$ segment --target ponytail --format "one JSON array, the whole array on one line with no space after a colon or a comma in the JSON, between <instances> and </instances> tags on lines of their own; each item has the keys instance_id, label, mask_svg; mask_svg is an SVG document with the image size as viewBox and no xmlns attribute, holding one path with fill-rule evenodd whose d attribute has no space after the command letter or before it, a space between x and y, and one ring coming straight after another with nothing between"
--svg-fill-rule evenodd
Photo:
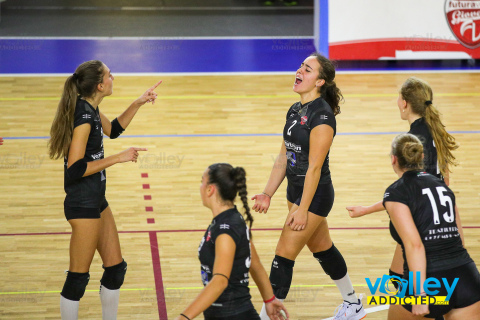
<instances>
[{"instance_id":1,"label":"ponytail","mask_svg":"<svg viewBox=\"0 0 480 320\"><path fill-rule=\"evenodd\" d=\"M337 86L335 80L335 66L333 62L319 53L313 53L309 56L315 57L320 65L319 76L318 78L326 81L319 89L321 96L330 106L335 116L341 113L339 103L344 100L341 90Z\"/></svg>"},{"instance_id":2,"label":"ponytail","mask_svg":"<svg viewBox=\"0 0 480 320\"><path fill-rule=\"evenodd\" d=\"M250 212L247 195L246 174L244 168L240 167L233 168L230 164L224 163L217 163L209 166L208 177L209 175L209 183L215 184L218 188L219 194L223 201L235 202L234 201L238 193L243 204L245 211L246 218L245 219L249 225L249 232L251 238L251 230L254 219Z\"/></svg>"},{"instance_id":3,"label":"ponytail","mask_svg":"<svg viewBox=\"0 0 480 320\"><path fill-rule=\"evenodd\" d=\"M62 96L58 105L57 111L51 127L50 134L51 137L48 144L49 150L49 155L51 159L56 159L67 156L73 134L74 124L74 117L76 102L78 95L78 89L77 89L75 77L73 75L68 77L65 82Z\"/></svg>"},{"instance_id":4,"label":"ponytail","mask_svg":"<svg viewBox=\"0 0 480 320\"><path fill-rule=\"evenodd\" d=\"M456 159L452 152L458 148L458 144L456 142L454 137L446 131L440 117L440 112L433 105L429 105L426 109L425 115L425 119L433 138L437 152L438 163L440 171L443 176L447 176L447 174L450 170L448 165L456 166L457 164Z\"/></svg>"},{"instance_id":5,"label":"ponytail","mask_svg":"<svg viewBox=\"0 0 480 320\"><path fill-rule=\"evenodd\" d=\"M83 63L78 67L73 75L69 76L65 82L63 91L50 131L50 139L48 143L49 153L50 158L55 159L68 156L68 153L73 136L74 124L74 118L76 103L79 96L86 98L90 98L95 97L97 85L103 82L103 77L105 69L105 65L99 60L92 60Z\"/></svg>"},{"instance_id":6,"label":"ponytail","mask_svg":"<svg viewBox=\"0 0 480 320\"><path fill-rule=\"evenodd\" d=\"M404 83L400 91L402 98L410 104L413 113L417 114L424 118L435 143L439 168L442 175L446 176L449 171L449 165L455 166L457 165L456 160L452 153L452 151L458 148L455 138L446 131L440 117L440 113L437 108L433 105L433 92L429 84L422 80L415 77L410 77Z\"/></svg>"},{"instance_id":7,"label":"ponytail","mask_svg":"<svg viewBox=\"0 0 480 320\"><path fill-rule=\"evenodd\" d=\"M250 212L247 196L246 175L246 174L245 170L241 167L237 167L232 170L236 187L237 190L244 207L246 217L245 221L249 222L249 226L250 238L251 236L251 230L254 219Z\"/></svg>"}]
</instances>

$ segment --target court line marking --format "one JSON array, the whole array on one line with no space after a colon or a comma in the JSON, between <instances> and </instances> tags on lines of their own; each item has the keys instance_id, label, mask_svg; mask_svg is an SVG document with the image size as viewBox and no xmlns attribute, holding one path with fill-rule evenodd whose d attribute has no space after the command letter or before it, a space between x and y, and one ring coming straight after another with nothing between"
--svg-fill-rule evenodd
<instances>
[{"instance_id":1,"label":"court line marking","mask_svg":"<svg viewBox=\"0 0 480 320\"><path fill-rule=\"evenodd\" d=\"M152 262L154 276L156 296L157 296L157 304L159 316L159 319L168 319L166 307L165 294L163 283L160 260L157 235L155 231L150 231L149 233Z\"/></svg>"},{"instance_id":2,"label":"court line marking","mask_svg":"<svg viewBox=\"0 0 480 320\"><path fill-rule=\"evenodd\" d=\"M148 233L152 232L157 233L180 233L201 232L205 232L205 229L196 229L184 230L181 229L177 230L142 230L122 231L118 231L118 233L125 234L144 233ZM70 235L72 232L45 232L41 233L6 233L0 234L0 236L31 236L54 235ZM389 227L330 227L329 230L384 230L389 229ZM251 230L255 232L262 231L281 231L283 228L261 228L255 229L255 228ZM467 229L480 229L480 226L462 226L462 228Z\"/></svg>"},{"instance_id":3,"label":"court line marking","mask_svg":"<svg viewBox=\"0 0 480 320\"><path fill-rule=\"evenodd\" d=\"M284 134L278 133L257 133L253 134L170 134L148 135L123 135L118 138L182 138L189 137L193 138L212 137L264 137L268 136L270 137L281 136ZM406 132L402 131L396 132L353 132L337 133L336 136L344 136L377 135L397 135ZM17 137L19 136L10 137L4 136L3 139L6 140L28 140L49 139L49 136L33 136ZM476 134L480 133L480 131L449 131L449 133L454 134Z\"/></svg>"},{"instance_id":4,"label":"court line marking","mask_svg":"<svg viewBox=\"0 0 480 320\"><path fill-rule=\"evenodd\" d=\"M480 69L457 69L453 68L445 69L426 69L404 68L401 70L395 70L378 68L374 70L358 68L346 68L344 69L337 69L336 74L352 75L351 74L357 75L384 74L436 74L446 73L444 74L460 73L464 74L473 73L479 73ZM170 76L186 76L190 77L197 76L249 76L253 75L257 76L268 75L288 75L293 76L295 72L293 71L275 71L243 72L190 72L160 73L162 72L154 73L142 72L136 73L115 73L116 76L135 77ZM73 73L0 73L0 78L5 77L67 77Z\"/></svg>"},{"instance_id":5,"label":"court line marking","mask_svg":"<svg viewBox=\"0 0 480 320\"><path fill-rule=\"evenodd\" d=\"M9 292L0 292L0 295L12 295L31 294L35 294L56 293L60 293L63 291L59 290L48 290L50 291L44 290L46 291L29 291ZM152 291L155 289L151 288L121 288L120 291ZM86 290L86 292L97 292L100 290L96 289L88 289L90 290Z\"/></svg>"},{"instance_id":6,"label":"court line marking","mask_svg":"<svg viewBox=\"0 0 480 320\"><path fill-rule=\"evenodd\" d=\"M230 99L297 99L298 95L172 95L170 96L158 96L158 100L184 100L223 99L221 100ZM0 97L0 101L59 101L60 97ZM397 98L399 93L389 94L347 94L343 95L345 99L354 98ZM469 92L467 93L439 93L435 96L446 97L476 97L480 96L480 92ZM115 97L107 97L104 101L115 100L134 100L138 98L138 96L117 96Z\"/></svg>"}]
</instances>

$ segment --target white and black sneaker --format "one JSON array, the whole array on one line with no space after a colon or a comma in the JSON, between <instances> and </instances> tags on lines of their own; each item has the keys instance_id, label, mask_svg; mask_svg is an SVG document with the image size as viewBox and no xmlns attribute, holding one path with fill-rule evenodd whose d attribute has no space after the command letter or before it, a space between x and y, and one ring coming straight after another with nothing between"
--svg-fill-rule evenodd
<instances>
[{"instance_id":1,"label":"white and black sneaker","mask_svg":"<svg viewBox=\"0 0 480 320\"><path fill-rule=\"evenodd\" d=\"M366 312L363 306L361 301L364 295L360 295L357 303L352 303L345 301L340 305L339 305L335 311L335 315L333 319L336 320L360 320L366 318Z\"/></svg>"}]
</instances>

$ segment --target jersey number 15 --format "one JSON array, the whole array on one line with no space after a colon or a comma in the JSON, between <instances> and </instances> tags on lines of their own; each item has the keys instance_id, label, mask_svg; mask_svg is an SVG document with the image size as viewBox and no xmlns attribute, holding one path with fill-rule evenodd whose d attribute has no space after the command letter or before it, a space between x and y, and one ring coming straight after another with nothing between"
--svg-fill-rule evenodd
<instances>
[{"instance_id":1,"label":"jersey number 15","mask_svg":"<svg viewBox=\"0 0 480 320\"><path fill-rule=\"evenodd\" d=\"M446 222L450 223L454 222L454 216L455 218L453 204L452 200L450 196L443 194L448 190L443 187L436 187L437 192L439 197L440 204L446 208L448 203L449 210L443 214L443 217ZM432 207L434 218L434 224L438 225L440 222L438 208L432 192L430 188L422 188L422 194L427 195L430 201Z\"/></svg>"}]
</instances>

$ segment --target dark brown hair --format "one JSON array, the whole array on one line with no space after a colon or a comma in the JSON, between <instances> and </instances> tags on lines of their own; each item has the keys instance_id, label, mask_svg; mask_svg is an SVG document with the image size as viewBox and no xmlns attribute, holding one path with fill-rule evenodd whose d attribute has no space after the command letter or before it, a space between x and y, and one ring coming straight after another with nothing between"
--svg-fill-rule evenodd
<instances>
[{"instance_id":1,"label":"dark brown hair","mask_svg":"<svg viewBox=\"0 0 480 320\"><path fill-rule=\"evenodd\" d=\"M442 175L445 176L449 170L449 165L457 165L455 158L452 153L452 151L458 148L455 138L446 131L440 117L440 113L437 108L433 106L433 92L430 86L424 81L415 77L409 77L401 87L400 94L405 101L410 104L413 112L424 118L435 143L435 147L437 151L437 156L439 168Z\"/></svg>"},{"instance_id":2,"label":"dark brown hair","mask_svg":"<svg viewBox=\"0 0 480 320\"><path fill-rule=\"evenodd\" d=\"M251 234L251 230L254 219L250 212L247 196L246 173L242 167L233 168L230 164L224 163L217 163L209 166L208 177L209 183L216 185L222 200L233 202L237 194L239 195L244 207L246 217L245 221L249 222L250 236Z\"/></svg>"},{"instance_id":3,"label":"dark brown hair","mask_svg":"<svg viewBox=\"0 0 480 320\"><path fill-rule=\"evenodd\" d=\"M90 98L95 97L97 85L103 82L103 78L105 69L105 65L101 61L95 60L85 62L78 66L73 75L69 76L65 82L63 91L50 131L50 139L48 145L50 158L55 159L68 156L68 152L73 135L74 123L74 117L76 102L78 97Z\"/></svg>"},{"instance_id":4,"label":"dark brown hair","mask_svg":"<svg viewBox=\"0 0 480 320\"><path fill-rule=\"evenodd\" d=\"M319 89L321 96L330 106L335 116L341 113L339 103L344 100L341 90L337 86L335 80L335 66L333 62L319 53L315 52L310 55L316 58L320 66L318 79L322 79L326 81Z\"/></svg>"}]
</instances>

